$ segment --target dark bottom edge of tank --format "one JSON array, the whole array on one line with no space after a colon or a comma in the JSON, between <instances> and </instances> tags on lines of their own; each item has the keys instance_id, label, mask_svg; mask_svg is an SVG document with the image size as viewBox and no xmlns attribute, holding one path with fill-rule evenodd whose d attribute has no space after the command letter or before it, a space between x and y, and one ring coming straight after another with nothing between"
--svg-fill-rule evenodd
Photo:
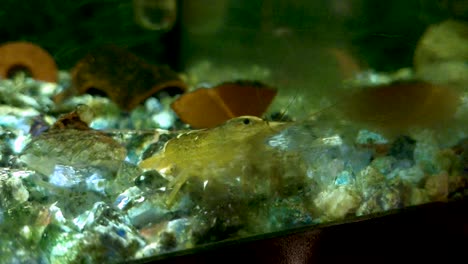
<instances>
[{"instance_id":1,"label":"dark bottom edge of tank","mask_svg":"<svg viewBox=\"0 0 468 264\"><path fill-rule=\"evenodd\" d=\"M465 256L465 251L468 246L468 197L464 199L445 203L439 202L406 208L327 224L311 226L237 240L219 242L188 250L170 253L151 258L141 259L130 263L271 263L387 263L415 258L419 260L433 260L443 257L445 262L451 259L458 259Z\"/></svg>"}]
</instances>

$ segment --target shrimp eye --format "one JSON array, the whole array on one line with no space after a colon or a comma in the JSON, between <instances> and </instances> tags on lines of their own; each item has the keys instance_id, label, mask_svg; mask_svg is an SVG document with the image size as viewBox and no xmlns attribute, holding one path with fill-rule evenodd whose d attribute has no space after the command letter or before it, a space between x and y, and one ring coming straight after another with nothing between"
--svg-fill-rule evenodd
<instances>
[{"instance_id":1,"label":"shrimp eye","mask_svg":"<svg viewBox=\"0 0 468 264\"><path fill-rule=\"evenodd\" d=\"M243 123L246 125L250 124L250 120L246 118L247 119L243 119Z\"/></svg>"}]
</instances>

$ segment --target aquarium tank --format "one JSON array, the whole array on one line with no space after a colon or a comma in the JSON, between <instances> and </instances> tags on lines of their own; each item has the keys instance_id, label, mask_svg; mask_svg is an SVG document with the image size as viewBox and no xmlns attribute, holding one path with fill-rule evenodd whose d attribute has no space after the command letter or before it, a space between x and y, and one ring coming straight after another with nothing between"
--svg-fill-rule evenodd
<instances>
[{"instance_id":1,"label":"aquarium tank","mask_svg":"<svg viewBox=\"0 0 468 264\"><path fill-rule=\"evenodd\" d=\"M311 228L437 202L447 203L465 198L468 191L468 0L379 1L375 0L63 0L25 1L3 0L0 15L0 167L0 263L116 263L147 260L218 243L306 227Z\"/></svg>"}]
</instances>

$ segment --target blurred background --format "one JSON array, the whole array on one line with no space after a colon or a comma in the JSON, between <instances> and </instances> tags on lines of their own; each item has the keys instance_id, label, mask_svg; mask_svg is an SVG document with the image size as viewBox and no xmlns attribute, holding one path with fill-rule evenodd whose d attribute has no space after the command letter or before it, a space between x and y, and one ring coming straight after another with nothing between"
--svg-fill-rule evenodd
<instances>
[{"instance_id":1,"label":"blurred background","mask_svg":"<svg viewBox=\"0 0 468 264\"><path fill-rule=\"evenodd\" d=\"M363 60L376 69L389 70L409 65L416 42L427 26L449 17L449 13L447 1L428 0L417 0L413 1L395 0L391 4L373 0L317 0L311 1L289 0L220 0L216 1L206 0L176 1L176 12L183 15L175 23L182 24L164 28L149 28L142 25L141 20L149 20L158 25L158 18L144 2L172 2L165 0L61 0L27 1L3 0L0 15L2 27L1 41L25 40L37 43L52 52L61 68L69 68L92 47L106 43L113 43L126 46L151 61L176 64L182 61L171 61L172 57L164 52L168 45L179 46L180 37L184 36L184 41L194 41L184 45L185 60L190 58L193 52L202 54L213 46L223 44L222 48L211 56L227 55L229 59L239 58L239 51L247 58L265 60L276 58L290 59L302 51L293 49L329 44L333 42L343 45L351 45L352 50ZM267 54L273 48L282 48L282 54ZM136 12L138 8L148 10Z\"/></svg>"},{"instance_id":2,"label":"blurred background","mask_svg":"<svg viewBox=\"0 0 468 264\"><path fill-rule=\"evenodd\" d=\"M348 78L357 71L368 69L379 71L392 71L411 66L417 42L428 26L453 17L464 19L468 17L468 0L398 0L387 2L372 0L215 0L60 0L26 1L3 0L0 15L1 31L0 42L23 40L35 43L43 47L53 55L60 69L69 70L77 61L91 50L104 44L112 43L126 48L152 63L169 65L177 71L190 73L194 83L212 83L239 78L247 78L265 81L278 88L284 98L299 98L296 105L298 112L311 104L301 103L299 99L318 105L322 94L339 87L342 79Z\"/></svg>"}]
</instances>

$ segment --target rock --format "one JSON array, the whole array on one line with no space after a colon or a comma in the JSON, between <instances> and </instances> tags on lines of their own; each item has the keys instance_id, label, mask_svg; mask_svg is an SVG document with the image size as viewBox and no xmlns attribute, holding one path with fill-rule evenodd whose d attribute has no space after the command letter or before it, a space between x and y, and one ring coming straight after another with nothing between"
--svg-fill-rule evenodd
<instances>
[{"instance_id":1,"label":"rock","mask_svg":"<svg viewBox=\"0 0 468 264\"><path fill-rule=\"evenodd\" d=\"M415 51L414 58L414 64L416 76L424 80L441 84L447 84L462 88L468 83L468 65L466 62L468 59L468 23L463 21L451 20L447 20L442 23L430 26L421 38Z\"/></svg>"},{"instance_id":2,"label":"rock","mask_svg":"<svg viewBox=\"0 0 468 264\"><path fill-rule=\"evenodd\" d=\"M116 171L120 166L126 156L126 150L119 144L111 138L101 132L92 130L59 129L44 133L33 139L25 148L20 158L28 167L37 171L47 176L51 174L57 164L76 167L89 166L105 167L110 171Z\"/></svg>"},{"instance_id":3,"label":"rock","mask_svg":"<svg viewBox=\"0 0 468 264\"><path fill-rule=\"evenodd\" d=\"M354 212L359 206L361 201L361 197L354 191L350 187L340 186L333 189L329 189L322 192L313 200L317 208L322 211L324 217L333 220L341 219L349 214Z\"/></svg>"},{"instance_id":4,"label":"rock","mask_svg":"<svg viewBox=\"0 0 468 264\"><path fill-rule=\"evenodd\" d=\"M444 172L437 175L433 175L429 177L428 178L425 184L425 188L427 192L428 195L432 201L447 201L448 196L449 192L449 184L448 173Z\"/></svg>"}]
</instances>

